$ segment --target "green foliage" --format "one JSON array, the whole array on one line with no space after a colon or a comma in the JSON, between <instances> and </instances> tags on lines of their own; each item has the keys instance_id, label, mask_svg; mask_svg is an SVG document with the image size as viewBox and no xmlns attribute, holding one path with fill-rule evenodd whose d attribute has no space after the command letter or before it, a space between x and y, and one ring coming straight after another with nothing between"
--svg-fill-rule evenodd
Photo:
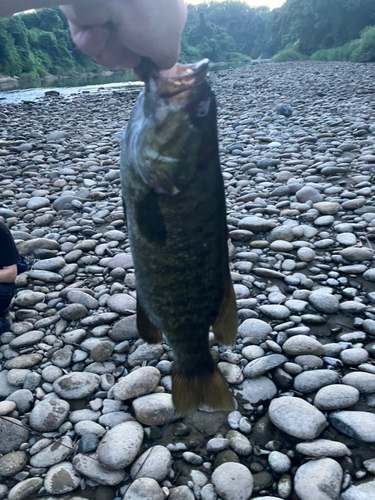
<instances>
[{"instance_id":1,"label":"green foliage","mask_svg":"<svg viewBox=\"0 0 375 500\"><path fill-rule=\"evenodd\" d=\"M270 27L275 14L266 7L251 8L245 1L231 1L217 2L213 1L193 6L194 5L188 5L188 20L186 29L187 31L193 26L199 24L201 15L204 14L208 22L210 22L224 29L228 35L232 37L237 52L255 58L261 55L265 58L273 54L272 47L272 41L270 35Z\"/></svg>"},{"instance_id":2,"label":"green foliage","mask_svg":"<svg viewBox=\"0 0 375 500\"><path fill-rule=\"evenodd\" d=\"M231 55L235 50L235 44L233 38L227 33L225 29L218 26L212 22L208 21L204 13L200 13L199 23L191 26L186 33L186 42L188 45L189 49L193 48L193 55L199 55L199 58L209 58L211 61L218 62L230 60Z\"/></svg>"},{"instance_id":3,"label":"green foliage","mask_svg":"<svg viewBox=\"0 0 375 500\"><path fill-rule=\"evenodd\" d=\"M370 62L375 62L375 26L369 26L362 31L359 39L356 39L340 47L322 50L315 52L310 58L311 60L332 61Z\"/></svg>"},{"instance_id":4,"label":"green foliage","mask_svg":"<svg viewBox=\"0 0 375 500\"><path fill-rule=\"evenodd\" d=\"M285 48L277 53L276 55L271 58L271 62L277 62L296 61L302 61L308 59L307 57L296 50L297 49L292 48Z\"/></svg>"},{"instance_id":5,"label":"green foliage","mask_svg":"<svg viewBox=\"0 0 375 500\"><path fill-rule=\"evenodd\" d=\"M375 62L375 26L367 26L361 33L360 39L356 40L352 43L351 60L355 62Z\"/></svg>"},{"instance_id":6,"label":"green foliage","mask_svg":"<svg viewBox=\"0 0 375 500\"><path fill-rule=\"evenodd\" d=\"M33 13L19 15L6 19L0 19L0 74L30 78L45 76L49 73L56 75L67 75L104 69L91 59L83 55L75 46L71 38L66 20L59 10L53 9L43 9Z\"/></svg>"},{"instance_id":7,"label":"green foliage","mask_svg":"<svg viewBox=\"0 0 375 500\"><path fill-rule=\"evenodd\" d=\"M318 50L339 47L358 37L360 33L366 26L375 24L375 0L287 0L284 5L280 8L272 26L272 35L276 45L280 49L284 48L290 43L300 39L300 51L309 56Z\"/></svg>"},{"instance_id":8,"label":"green foliage","mask_svg":"<svg viewBox=\"0 0 375 500\"><path fill-rule=\"evenodd\" d=\"M349 42L341 47L329 49L322 49L316 52L311 55L310 60L315 61L350 61L351 57L353 42Z\"/></svg>"},{"instance_id":9,"label":"green foliage","mask_svg":"<svg viewBox=\"0 0 375 500\"><path fill-rule=\"evenodd\" d=\"M188 5L188 19L182 39L180 62L193 62L206 57L215 62L248 61L252 58L270 58L274 61L297 61L308 59L311 55L311 60L367 62L375 60L375 0L286 0L282 7L272 11L267 7L251 7L246 1L236 0L209 1L196 5ZM82 53L73 44L66 19L58 9L43 9L33 13L20 15L7 19L0 19L0 74L27 77L45 76L49 73L56 75L70 75L79 73L100 71L104 69Z\"/></svg>"}]
</instances>

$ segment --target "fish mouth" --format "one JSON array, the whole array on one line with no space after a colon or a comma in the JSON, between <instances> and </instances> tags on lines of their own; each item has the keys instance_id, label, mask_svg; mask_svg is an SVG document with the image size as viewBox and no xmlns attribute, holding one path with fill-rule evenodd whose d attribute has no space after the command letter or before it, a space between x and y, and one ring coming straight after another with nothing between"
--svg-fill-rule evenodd
<instances>
[{"instance_id":1,"label":"fish mouth","mask_svg":"<svg viewBox=\"0 0 375 500\"><path fill-rule=\"evenodd\" d=\"M163 70L151 76L151 77L156 85L158 95L163 98L170 98L181 94L194 88L195 88L205 81L209 63L209 59L204 59L196 63L183 65L181 64L177 64L168 70Z\"/></svg>"}]
</instances>

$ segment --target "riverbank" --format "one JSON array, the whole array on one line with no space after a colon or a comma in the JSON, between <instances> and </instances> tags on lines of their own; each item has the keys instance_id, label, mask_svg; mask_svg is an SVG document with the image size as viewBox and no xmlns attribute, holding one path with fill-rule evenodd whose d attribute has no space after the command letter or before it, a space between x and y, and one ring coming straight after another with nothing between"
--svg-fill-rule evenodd
<instances>
[{"instance_id":1,"label":"riverbank","mask_svg":"<svg viewBox=\"0 0 375 500\"><path fill-rule=\"evenodd\" d=\"M37 88L48 88L52 86L56 87L79 86L83 86L88 85L92 82L97 84L124 81L136 81L136 77L131 70L117 70L113 71L107 70L106 71L96 72L89 72L71 75L58 76L50 74L42 78L35 79L14 77L0 75L0 91L18 90L22 89Z\"/></svg>"},{"instance_id":2,"label":"riverbank","mask_svg":"<svg viewBox=\"0 0 375 500\"><path fill-rule=\"evenodd\" d=\"M375 278L374 255L375 229L375 108L374 93L375 65L310 62L260 65L210 74L218 102L219 148L226 193L232 276L239 315L238 335L234 349L222 348L210 337L211 351L235 398L237 410L231 413L201 411L182 419L175 415L170 395L173 354L167 344L151 346L139 339L135 324L136 290L122 207L119 177L119 141L139 91L115 89L104 94L98 91L0 105L0 215L11 228L20 250L34 267L18 277L11 330L0 337L0 413L10 419L0 421L4 439L0 441L0 497L23 498L42 498L132 500L140 498L189 500L297 498L315 500L326 490L332 499L352 500L375 497Z\"/></svg>"}]
</instances>

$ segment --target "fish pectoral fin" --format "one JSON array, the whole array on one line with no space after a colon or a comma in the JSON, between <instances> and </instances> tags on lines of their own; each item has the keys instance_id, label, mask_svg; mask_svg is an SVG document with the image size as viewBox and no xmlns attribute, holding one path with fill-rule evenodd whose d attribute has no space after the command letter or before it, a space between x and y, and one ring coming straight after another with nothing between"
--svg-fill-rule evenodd
<instances>
[{"instance_id":1,"label":"fish pectoral fin","mask_svg":"<svg viewBox=\"0 0 375 500\"><path fill-rule=\"evenodd\" d=\"M214 410L223 410L230 411L234 410L233 397L226 382L215 365L212 372L207 374L190 377L177 371L172 376L172 396L174 405L178 414L183 415L196 410L202 406L206 406Z\"/></svg>"},{"instance_id":2,"label":"fish pectoral fin","mask_svg":"<svg viewBox=\"0 0 375 500\"><path fill-rule=\"evenodd\" d=\"M224 295L220 306L218 314L212 326L212 329L216 338L220 344L227 346L231 346L235 345L237 330L237 325L238 319L236 301L232 283L229 275L225 283Z\"/></svg>"},{"instance_id":3,"label":"fish pectoral fin","mask_svg":"<svg viewBox=\"0 0 375 500\"><path fill-rule=\"evenodd\" d=\"M137 327L139 334L143 340L150 344L160 343L162 339L162 334L161 330L154 325L149 319L141 305L138 298L137 303Z\"/></svg>"}]
</instances>

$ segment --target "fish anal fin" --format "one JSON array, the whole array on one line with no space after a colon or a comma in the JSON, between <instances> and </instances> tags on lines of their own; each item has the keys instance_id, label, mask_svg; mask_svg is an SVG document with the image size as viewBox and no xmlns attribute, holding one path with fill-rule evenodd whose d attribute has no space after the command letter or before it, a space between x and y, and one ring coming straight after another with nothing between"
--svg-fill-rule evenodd
<instances>
[{"instance_id":1,"label":"fish anal fin","mask_svg":"<svg viewBox=\"0 0 375 500\"><path fill-rule=\"evenodd\" d=\"M184 415L197 409L202 406L206 406L214 410L234 411L234 406L233 397L226 382L220 373L216 366L211 373L189 377L179 372L172 374L172 392L173 402L176 410L180 415Z\"/></svg>"},{"instance_id":2,"label":"fish anal fin","mask_svg":"<svg viewBox=\"0 0 375 500\"><path fill-rule=\"evenodd\" d=\"M161 330L154 325L149 319L147 315L141 305L138 299L137 302L137 326L138 332L141 338L150 344L155 344L161 342L162 338L162 334Z\"/></svg>"},{"instance_id":3,"label":"fish anal fin","mask_svg":"<svg viewBox=\"0 0 375 500\"><path fill-rule=\"evenodd\" d=\"M212 329L217 340L221 344L227 346L233 346L235 343L237 331L237 325L238 321L237 308L232 282L229 275L225 283L224 295L216 318L212 326Z\"/></svg>"}]
</instances>

